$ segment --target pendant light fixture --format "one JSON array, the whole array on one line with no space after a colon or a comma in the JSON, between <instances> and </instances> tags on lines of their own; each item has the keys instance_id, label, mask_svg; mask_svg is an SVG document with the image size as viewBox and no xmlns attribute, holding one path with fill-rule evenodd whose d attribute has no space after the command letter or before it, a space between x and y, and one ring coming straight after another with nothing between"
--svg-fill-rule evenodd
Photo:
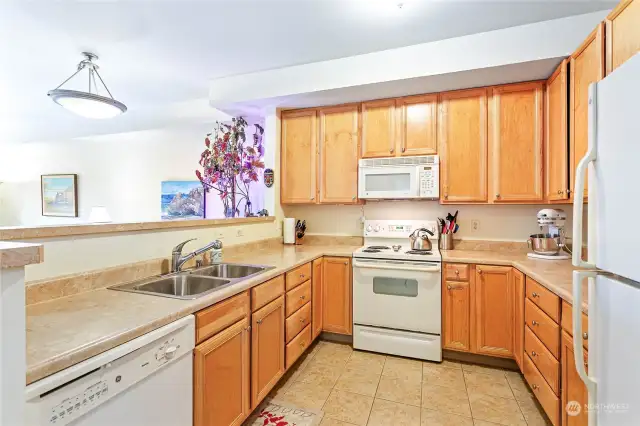
<instances>
[{"instance_id":1,"label":"pendant light fixture","mask_svg":"<svg viewBox=\"0 0 640 426\"><path fill-rule=\"evenodd\" d=\"M122 103L114 99L106 85L98 72L98 67L93 61L99 59L95 54L87 52L82 52L85 58L78 64L76 72L62 83L55 90L50 90L47 94L52 100L64 108L84 117L99 119L111 118L127 111L127 107ZM84 70L88 71L88 92L60 88ZM108 97L99 94L96 76L97 76Z\"/></svg>"}]
</instances>

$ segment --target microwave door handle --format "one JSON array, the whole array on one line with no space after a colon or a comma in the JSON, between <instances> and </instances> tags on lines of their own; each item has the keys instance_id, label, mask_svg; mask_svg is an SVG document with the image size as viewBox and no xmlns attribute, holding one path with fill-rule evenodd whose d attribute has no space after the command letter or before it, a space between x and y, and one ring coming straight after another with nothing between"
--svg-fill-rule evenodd
<instances>
[{"instance_id":1,"label":"microwave door handle","mask_svg":"<svg viewBox=\"0 0 640 426\"><path fill-rule=\"evenodd\" d=\"M438 272L441 270L440 266L426 267L416 267L404 266L398 267L376 264L370 264L354 263L354 267L367 269L388 270L406 271L427 272Z\"/></svg>"}]
</instances>

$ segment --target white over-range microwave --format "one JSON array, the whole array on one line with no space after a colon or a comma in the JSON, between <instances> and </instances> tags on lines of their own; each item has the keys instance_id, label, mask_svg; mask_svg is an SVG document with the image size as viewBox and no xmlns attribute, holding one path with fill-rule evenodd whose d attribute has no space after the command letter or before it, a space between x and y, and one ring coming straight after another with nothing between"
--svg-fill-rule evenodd
<instances>
[{"instance_id":1,"label":"white over-range microwave","mask_svg":"<svg viewBox=\"0 0 640 426\"><path fill-rule=\"evenodd\" d=\"M436 154L427 156L397 157L366 159L359 160L358 198L363 199L439 199L439 158Z\"/></svg>"}]
</instances>

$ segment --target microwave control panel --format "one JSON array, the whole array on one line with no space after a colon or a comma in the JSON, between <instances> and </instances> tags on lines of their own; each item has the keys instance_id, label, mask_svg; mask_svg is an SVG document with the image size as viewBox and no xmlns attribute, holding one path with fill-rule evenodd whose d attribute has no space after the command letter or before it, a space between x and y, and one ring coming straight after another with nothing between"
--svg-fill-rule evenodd
<instances>
[{"instance_id":1,"label":"microwave control panel","mask_svg":"<svg viewBox=\"0 0 640 426\"><path fill-rule=\"evenodd\" d=\"M419 171L419 186L420 198L439 198L439 167L436 165L431 165L429 166L420 166Z\"/></svg>"}]
</instances>

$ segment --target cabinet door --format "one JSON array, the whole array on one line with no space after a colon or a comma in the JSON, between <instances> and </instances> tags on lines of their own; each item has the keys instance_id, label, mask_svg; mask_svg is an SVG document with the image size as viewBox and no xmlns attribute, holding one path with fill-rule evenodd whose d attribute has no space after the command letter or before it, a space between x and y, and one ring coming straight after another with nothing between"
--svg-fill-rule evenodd
<instances>
[{"instance_id":1,"label":"cabinet door","mask_svg":"<svg viewBox=\"0 0 640 426\"><path fill-rule=\"evenodd\" d=\"M575 364L572 337L564 331L562 332L561 355L561 384L561 410L562 426L586 426L588 423L587 411L584 406L588 403L588 393L585 385L578 374ZM579 413L573 412L570 416L567 410L567 403L570 401L575 401L579 403L580 409ZM585 364L588 354L585 349Z\"/></svg>"},{"instance_id":2,"label":"cabinet door","mask_svg":"<svg viewBox=\"0 0 640 426\"><path fill-rule=\"evenodd\" d=\"M323 328L323 258L320 258L313 261L312 270L313 270L312 275L312 339L315 339L321 332Z\"/></svg>"},{"instance_id":3,"label":"cabinet door","mask_svg":"<svg viewBox=\"0 0 640 426\"><path fill-rule=\"evenodd\" d=\"M250 364L249 319L245 318L197 346L194 351L194 426L221 426L240 425L250 413L250 404L249 400Z\"/></svg>"},{"instance_id":4,"label":"cabinet door","mask_svg":"<svg viewBox=\"0 0 640 426\"><path fill-rule=\"evenodd\" d=\"M569 199L569 188L568 184L569 174L568 166L569 160L568 129L568 87L567 82L568 62L565 58L547 81L546 86L546 117L545 124L546 136L545 140L546 156L546 173L545 196L548 201L563 201Z\"/></svg>"},{"instance_id":5,"label":"cabinet door","mask_svg":"<svg viewBox=\"0 0 640 426\"><path fill-rule=\"evenodd\" d=\"M283 375L285 368L285 315L284 296L281 296L256 312L252 316L252 369L251 373L252 381L252 407L255 408L264 398Z\"/></svg>"},{"instance_id":6,"label":"cabinet door","mask_svg":"<svg viewBox=\"0 0 640 426\"><path fill-rule=\"evenodd\" d=\"M317 194L317 145L316 141L317 131L316 110L311 110L282 112L281 129L281 200L282 204L306 203L315 203Z\"/></svg>"},{"instance_id":7,"label":"cabinet door","mask_svg":"<svg viewBox=\"0 0 640 426\"><path fill-rule=\"evenodd\" d=\"M606 53L606 70L608 75L610 73L640 50L640 1L636 0L622 0L612 11L607 17L605 21L606 29L606 40L607 44Z\"/></svg>"},{"instance_id":8,"label":"cabinet door","mask_svg":"<svg viewBox=\"0 0 640 426\"><path fill-rule=\"evenodd\" d=\"M489 133L491 142L490 147L490 173L493 186L492 198L494 202L522 202L543 201L543 140L544 82L527 83L507 85L491 88L491 101L489 105Z\"/></svg>"},{"instance_id":9,"label":"cabinet door","mask_svg":"<svg viewBox=\"0 0 640 426\"><path fill-rule=\"evenodd\" d=\"M586 153L588 142L588 91L589 85L602 79L604 75L604 24L600 24L583 43L581 47L571 56L570 65L570 106L569 110L570 124L570 182L575 186L575 172L577 165ZM588 192L588 180L585 181L584 195L586 200ZM572 185L571 199L574 193Z\"/></svg>"},{"instance_id":10,"label":"cabinet door","mask_svg":"<svg viewBox=\"0 0 640 426\"><path fill-rule=\"evenodd\" d=\"M332 257L325 257L323 263L323 331L347 335L352 335L352 289L351 262L350 258Z\"/></svg>"},{"instance_id":11,"label":"cabinet door","mask_svg":"<svg viewBox=\"0 0 640 426\"><path fill-rule=\"evenodd\" d=\"M525 318L524 313L525 291L525 278L523 273L516 269L513 269L514 293L514 320L513 324L514 344L514 357L516 362L522 371L522 368L524 348L524 336Z\"/></svg>"},{"instance_id":12,"label":"cabinet door","mask_svg":"<svg viewBox=\"0 0 640 426\"><path fill-rule=\"evenodd\" d=\"M442 295L443 323L443 348L468 352L470 349L470 286L469 282L443 281Z\"/></svg>"},{"instance_id":13,"label":"cabinet door","mask_svg":"<svg viewBox=\"0 0 640 426\"><path fill-rule=\"evenodd\" d=\"M399 98L396 103L398 115L398 120L397 145L396 150L399 155L404 156L437 154L437 94Z\"/></svg>"},{"instance_id":14,"label":"cabinet door","mask_svg":"<svg viewBox=\"0 0 640 426\"><path fill-rule=\"evenodd\" d=\"M513 303L514 298L513 273L511 267L476 265L475 272L475 278L472 285L472 294L471 315L472 319L471 336L471 348L474 353L512 358L514 341L513 334L513 318L514 314Z\"/></svg>"},{"instance_id":15,"label":"cabinet door","mask_svg":"<svg viewBox=\"0 0 640 426\"><path fill-rule=\"evenodd\" d=\"M322 109L319 113L320 123L320 203L333 203L348 204L357 202L358 164L358 110L356 105Z\"/></svg>"},{"instance_id":16,"label":"cabinet door","mask_svg":"<svg viewBox=\"0 0 640 426\"><path fill-rule=\"evenodd\" d=\"M362 103L362 158L383 157L395 156L396 141L395 134L396 124L395 99L385 99Z\"/></svg>"},{"instance_id":17,"label":"cabinet door","mask_svg":"<svg viewBox=\"0 0 640 426\"><path fill-rule=\"evenodd\" d=\"M476 202L487 202L487 92L485 88L444 93L440 95L438 126L439 151L441 158L441 202L445 203Z\"/></svg>"}]
</instances>

